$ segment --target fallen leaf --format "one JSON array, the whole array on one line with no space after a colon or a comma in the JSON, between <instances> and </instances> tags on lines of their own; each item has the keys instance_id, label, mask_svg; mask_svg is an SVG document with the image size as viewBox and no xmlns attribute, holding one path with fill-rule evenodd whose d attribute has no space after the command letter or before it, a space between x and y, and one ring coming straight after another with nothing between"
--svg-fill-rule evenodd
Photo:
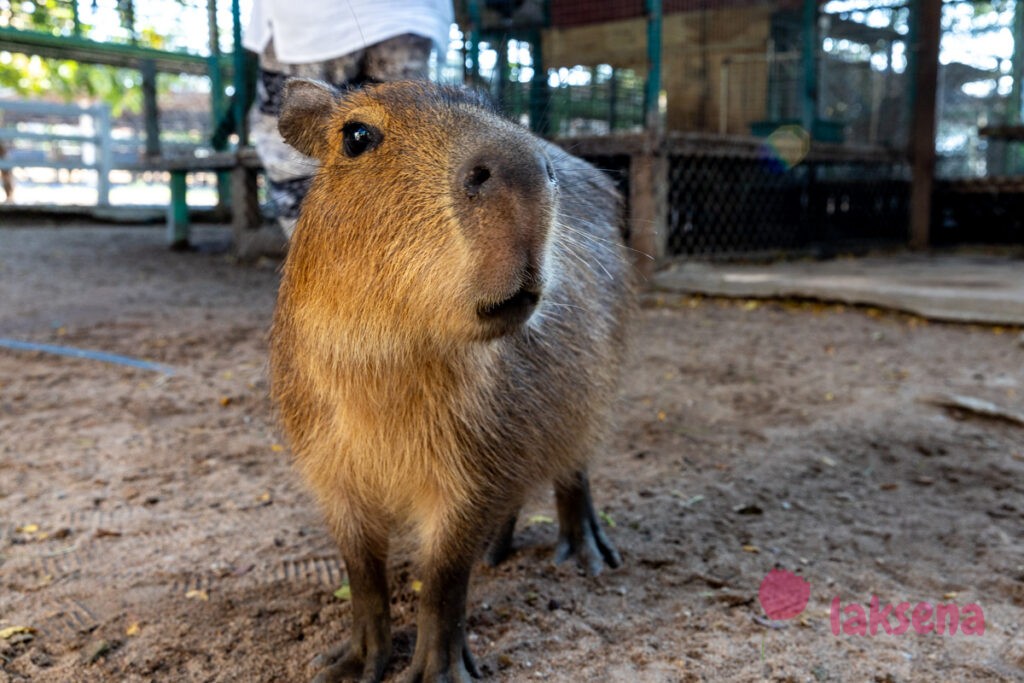
<instances>
[{"instance_id":1,"label":"fallen leaf","mask_svg":"<svg viewBox=\"0 0 1024 683\"><path fill-rule=\"evenodd\" d=\"M599 515L601 519L605 522L605 524L611 528L615 528L616 524L613 518L605 511L599 511Z\"/></svg>"},{"instance_id":2,"label":"fallen leaf","mask_svg":"<svg viewBox=\"0 0 1024 683\"><path fill-rule=\"evenodd\" d=\"M745 311L750 311L755 310L760 307L760 302L753 300L748 300L743 304L742 309Z\"/></svg>"},{"instance_id":3,"label":"fallen leaf","mask_svg":"<svg viewBox=\"0 0 1024 683\"><path fill-rule=\"evenodd\" d=\"M24 633L29 634L35 633L36 631L33 627L25 626L12 626L0 630L0 639L5 640L9 639L15 635Z\"/></svg>"},{"instance_id":4,"label":"fallen leaf","mask_svg":"<svg viewBox=\"0 0 1024 683\"><path fill-rule=\"evenodd\" d=\"M958 592L954 591L950 592L948 592L943 595L943 599L948 600L953 600L957 598L958 596Z\"/></svg>"},{"instance_id":5,"label":"fallen leaf","mask_svg":"<svg viewBox=\"0 0 1024 683\"><path fill-rule=\"evenodd\" d=\"M271 503L271 496L270 492L264 492L256 499L261 503L266 505Z\"/></svg>"},{"instance_id":6,"label":"fallen leaf","mask_svg":"<svg viewBox=\"0 0 1024 683\"><path fill-rule=\"evenodd\" d=\"M193 589L186 592L185 597L188 599L197 599L203 601L208 601L209 597L207 591L197 589Z\"/></svg>"},{"instance_id":7,"label":"fallen leaf","mask_svg":"<svg viewBox=\"0 0 1024 683\"><path fill-rule=\"evenodd\" d=\"M141 628L138 622L134 622L126 629L125 634L130 637L136 635L140 632Z\"/></svg>"},{"instance_id":8,"label":"fallen leaf","mask_svg":"<svg viewBox=\"0 0 1024 683\"><path fill-rule=\"evenodd\" d=\"M270 447L273 452L282 452L286 449L280 444L275 444L277 443L273 444Z\"/></svg>"},{"instance_id":9,"label":"fallen leaf","mask_svg":"<svg viewBox=\"0 0 1024 683\"><path fill-rule=\"evenodd\" d=\"M743 552L753 553L755 554L760 553L760 549L754 545L743 545L742 548Z\"/></svg>"},{"instance_id":10,"label":"fallen leaf","mask_svg":"<svg viewBox=\"0 0 1024 683\"><path fill-rule=\"evenodd\" d=\"M823 464L829 467L834 467L837 465L836 461L831 458L827 456L822 456L821 461Z\"/></svg>"},{"instance_id":11,"label":"fallen leaf","mask_svg":"<svg viewBox=\"0 0 1024 683\"><path fill-rule=\"evenodd\" d=\"M423 585L422 581L418 580L413 580L411 583L411 588L414 593L420 593L422 589Z\"/></svg>"},{"instance_id":12,"label":"fallen leaf","mask_svg":"<svg viewBox=\"0 0 1024 683\"><path fill-rule=\"evenodd\" d=\"M39 529L38 524L31 523L16 528L16 533L32 534L36 533Z\"/></svg>"},{"instance_id":13,"label":"fallen leaf","mask_svg":"<svg viewBox=\"0 0 1024 683\"><path fill-rule=\"evenodd\" d=\"M118 537L122 536L122 532L103 528L99 528L95 531L94 536L95 538L112 537Z\"/></svg>"},{"instance_id":14,"label":"fallen leaf","mask_svg":"<svg viewBox=\"0 0 1024 683\"><path fill-rule=\"evenodd\" d=\"M887 482L880 485L880 489L886 491L895 490L898 488L898 484L893 482Z\"/></svg>"},{"instance_id":15,"label":"fallen leaf","mask_svg":"<svg viewBox=\"0 0 1024 683\"><path fill-rule=\"evenodd\" d=\"M536 514L529 517L527 521L527 525L538 524L554 524L554 519L549 516L541 514Z\"/></svg>"},{"instance_id":16,"label":"fallen leaf","mask_svg":"<svg viewBox=\"0 0 1024 683\"><path fill-rule=\"evenodd\" d=\"M334 597L340 600L346 601L351 600L351 587L347 579L338 589L333 592Z\"/></svg>"},{"instance_id":17,"label":"fallen leaf","mask_svg":"<svg viewBox=\"0 0 1024 683\"><path fill-rule=\"evenodd\" d=\"M225 407L229 406L232 402L232 398L228 396L224 396L219 399L220 406Z\"/></svg>"}]
</instances>

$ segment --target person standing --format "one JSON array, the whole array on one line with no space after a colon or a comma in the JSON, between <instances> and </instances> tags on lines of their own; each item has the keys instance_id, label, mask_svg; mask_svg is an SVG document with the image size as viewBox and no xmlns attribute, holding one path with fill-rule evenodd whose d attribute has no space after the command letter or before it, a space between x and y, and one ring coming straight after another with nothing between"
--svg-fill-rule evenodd
<instances>
[{"instance_id":1,"label":"person standing","mask_svg":"<svg viewBox=\"0 0 1024 683\"><path fill-rule=\"evenodd\" d=\"M302 199L308 190L318 162L297 152L284 142L277 127L284 84L291 77L311 78L326 82L338 89L356 87L364 83L429 78L429 56L434 45L444 54L454 16L452 0L255 0L242 46L259 54L259 73L254 107L250 113L250 138L266 171L269 198L275 218L288 239L294 229Z\"/></svg>"}]
</instances>

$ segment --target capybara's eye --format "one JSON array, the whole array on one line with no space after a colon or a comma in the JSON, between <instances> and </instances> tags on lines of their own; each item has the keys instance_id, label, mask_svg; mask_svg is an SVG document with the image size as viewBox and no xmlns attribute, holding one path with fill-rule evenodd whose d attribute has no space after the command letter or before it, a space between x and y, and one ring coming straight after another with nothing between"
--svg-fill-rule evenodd
<instances>
[{"instance_id":1,"label":"capybara's eye","mask_svg":"<svg viewBox=\"0 0 1024 683\"><path fill-rule=\"evenodd\" d=\"M382 136L378 130L364 123L355 121L347 124L343 127L343 148L346 156L354 158L374 148L380 143Z\"/></svg>"}]
</instances>

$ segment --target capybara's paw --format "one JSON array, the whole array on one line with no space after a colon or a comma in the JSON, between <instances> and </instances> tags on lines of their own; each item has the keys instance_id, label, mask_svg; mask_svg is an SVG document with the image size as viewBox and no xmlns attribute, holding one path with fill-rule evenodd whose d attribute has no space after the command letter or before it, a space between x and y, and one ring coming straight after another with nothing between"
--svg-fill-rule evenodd
<instances>
[{"instance_id":1,"label":"capybara's paw","mask_svg":"<svg viewBox=\"0 0 1024 683\"><path fill-rule=\"evenodd\" d=\"M614 569L622 565L621 556L602 529L595 514L583 514L568 525L561 525L555 555L556 564L563 562L571 557L575 557L577 564L590 576L595 576L601 573L605 565Z\"/></svg>"},{"instance_id":2,"label":"capybara's paw","mask_svg":"<svg viewBox=\"0 0 1024 683\"><path fill-rule=\"evenodd\" d=\"M389 659L389 653L376 648L367 648L364 655L360 652L361 648L355 648L352 643L345 643L312 659L311 668L317 672L311 683L337 683L351 681L362 683L377 683L381 681Z\"/></svg>"},{"instance_id":3,"label":"capybara's paw","mask_svg":"<svg viewBox=\"0 0 1024 683\"><path fill-rule=\"evenodd\" d=\"M403 683L469 683L473 680L481 677L479 670L469 649L464 642L451 648L451 654L435 651L417 652L403 679Z\"/></svg>"}]
</instances>

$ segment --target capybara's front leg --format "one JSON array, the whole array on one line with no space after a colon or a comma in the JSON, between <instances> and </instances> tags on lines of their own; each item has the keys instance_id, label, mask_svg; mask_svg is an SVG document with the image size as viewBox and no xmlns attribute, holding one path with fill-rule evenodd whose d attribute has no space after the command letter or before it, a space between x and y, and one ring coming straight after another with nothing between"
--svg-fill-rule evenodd
<instances>
[{"instance_id":1,"label":"capybara's front leg","mask_svg":"<svg viewBox=\"0 0 1024 683\"><path fill-rule=\"evenodd\" d=\"M419 602L416 644L413 658L404 683L467 683L473 678L479 678L480 674L466 642L466 603L470 573L476 555L467 549L459 549L447 553L435 553L435 562L427 565Z\"/></svg>"},{"instance_id":2,"label":"capybara's front leg","mask_svg":"<svg viewBox=\"0 0 1024 683\"><path fill-rule=\"evenodd\" d=\"M350 584L352 611L352 635L349 641L314 659L313 666L319 670L312 683L327 683L355 680L365 683L381 681L391 655L390 613L385 554L364 541L348 540L341 543Z\"/></svg>"},{"instance_id":3,"label":"capybara's front leg","mask_svg":"<svg viewBox=\"0 0 1024 683\"><path fill-rule=\"evenodd\" d=\"M556 562L562 562L574 555L578 563L590 576L595 576L602 571L604 564L617 569L621 564L621 558L619 553L603 531L592 501L587 473L581 470L574 473L571 478L563 482L556 482L555 488L557 509L559 520L559 537L556 549Z\"/></svg>"}]
</instances>

